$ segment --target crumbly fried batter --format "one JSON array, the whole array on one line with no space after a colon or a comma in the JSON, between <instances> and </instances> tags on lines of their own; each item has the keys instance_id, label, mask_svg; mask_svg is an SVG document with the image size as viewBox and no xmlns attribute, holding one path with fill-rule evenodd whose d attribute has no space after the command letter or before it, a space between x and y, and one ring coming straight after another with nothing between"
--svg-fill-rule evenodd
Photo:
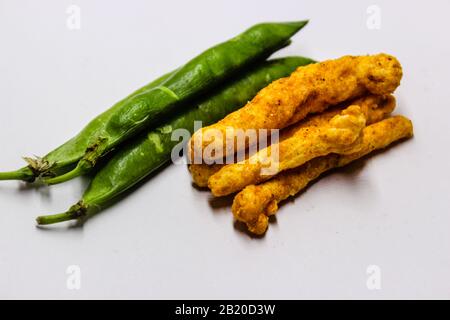
<instances>
[{"instance_id":1,"label":"crumbly fried batter","mask_svg":"<svg viewBox=\"0 0 450 320\"><path fill-rule=\"evenodd\" d=\"M281 141L290 137L301 128L327 125L329 120L334 116L341 112L344 108L352 104L360 106L366 118L366 125L370 125L383 119L394 110L396 102L394 96L390 95L370 95L354 100L350 103L348 102L332 108L322 113L310 115L305 119L283 130L280 136L280 141ZM207 187L209 178L221 169L225 165L219 164L208 165L206 164L190 164L189 169L194 183L200 187Z\"/></svg>"},{"instance_id":2,"label":"crumbly fried batter","mask_svg":"<svg viewBox=\"0 0 450 320\"><path fill-rule=\"evenodd\" d=\"M411 137L413 134L413 127L410 120L402 116L395 116L370 125L363 130L363 139L361 148L357 152L346 155L342 155L332 154L314 159L299 167L282 173L278 175L271 180L259 185L249 185L235 197L232 207L232 211L235 218L239 221L246 223L249 231L255 234L263 234L266 230L268 226L268 216L275 214L278 209L278 203L283 200L298 193L312 181L317 178L324 172L333 168L343 166L376 150L381 149L398 140Z\"/></svg>"},{"instance_id":3,"label":"crumbly fried batter","mask_svg":"<svg viewBox=\"0 0 450 320\"><path fill-rule=\"evenodd\" d=\"M359 106L351 105L339 114L330 119L326 125L305 127L295 131L292 136L255 153L246 160L236 163L226 165L208 179L208 185L214 196L224 196L241 190L248 185L256 184L269 179L280 172L299 166L314 158L332 153L345 154L359 145L366 122L364 114ZM263 170L271 168L270 172Z\"/></svg>"},{"instance_id":4,"label":"crumbly fried batter","mask_svg":"<svg viewBox=\"0 0 450 320\"><path fill-rule=\"evenodd\" d=\"M282 129L305 118L308 114L321 112L330 106L371 93L381 95L392 93L399 86L402 75L401 65L395 57L385 54L367 56L346 56L336 59L300 67L288 77L273 82L258 93L252 101L248 102L246 106L232 113L214 125L203 128L195 133L191 140L191 159L196 155L202 155L204 159L213 160L224 155L228 156L227 149L238 152L237 140L235 135L226 136L226 129L231 130L230 133L237 129ZM203 151L210 144L212 150L224 150L219 154L204 155ZM220 130L221 135L208 135L210 129Z\"/></svg>"},{"instance_id":5,"label":"crumbly fried batter","mask_svg":"<svg viewBox=\"0 0 450 320\"><path fill-rule=\"evenodd\" d=\"M220 170L224 165L220 164L214 164L210 165L206 164L190 164L188 168L190 172L194 183L199 187L204 188L208 186L208 180L212 175Z\"/></svg>"}]
</instances>

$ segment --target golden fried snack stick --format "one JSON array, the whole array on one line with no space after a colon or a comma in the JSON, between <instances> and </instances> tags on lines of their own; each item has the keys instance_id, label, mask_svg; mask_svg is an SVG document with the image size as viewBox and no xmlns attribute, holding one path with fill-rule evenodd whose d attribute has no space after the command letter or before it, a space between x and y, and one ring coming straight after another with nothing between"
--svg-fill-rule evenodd
<instances>
[{"instance_id":1,"label":"golden fried snack stick","mask_svg":"<svg viewBox=\"0 0 450 320\"><path fill-rule=\"evenodd\" d=\"M341 112L347 107L351 105L358 105L361 109L366 119L366 126L382 120L394 110L396 105L396 101L394 96L390 94L385 95L367 95L363 97L355 99L350 102L346 102L337 106L331 108L321 113L310 115L305 119L283 130L282 135L282 139L286 136L290 136L301 128L306 127L326 125L330 119Z\"/></svg>"},{"instance_id":2,"label":"golden fried snack stick","mask_svg":"<svg viewBox=\"0 0 450 320\"><path fill-rule=\"evenodd\" d=\"M193 183L199 187L200 187L204 188L208 186L208 181L210 177L221 169L224 165L222 164L214 164L210 165L206 164L192 164L188 166L188 167L192 177Z\"/></svg>"},{"instance_id":3,"label":"golden fried snack stick","mask_svg":"<svg viewBox=\"0 0 450 320\"><path fill-rule=\"evenodd\" d=\"M364 114L359 106L352 105L328 121L326 125L305 127L294 132L292 136L257 152L244 161L226 165L208 179L208 185L214 196L224 196L241 190L248 185L256 184L269 179L280 172L299 166L314 158L332 153L346 153L359 145L366 122Z\"/></svg>"},{"instance_id":4,"label":"golden fried snack stick","mask_svg":"<svg viewBox=\"0 0 450 320\"><path fill-rule=\"evenodd\" d=\"M354 153L346 155L331 154L323 157L313 159L300 167L284 172L278 175L271 180L259 185L250 185L237 194L233 202L232 209L233 214L236 220L246 223L249 231L255 234L263 234L266 230L268 226L268 216L275 214L278 209L278 203L283 200L298 193L308 185L308 183L316 179L323 173L333 168L340 167L345 165L370 153L375 150L384 148L396 141L405 138L410 138L413 134L413 127L410 120L402 116L395 116L371 125L365 128L363 134L362 148L358 151Z\"/></svg>"},{"instance_id":5,"label":"golden fried snack stick","mask_svg":"<svg viewBox=\"0 0 450 320\"><path fill-rule=\"evenodd\" d=\"M305 118L308 114L321 112L330 106L371 93L381 95L392 93L399 86L402 75L401 65L395 57L385 54L366 56L345 56L335 60L330 60L298 68L288 77L277 80L262 90L249 102L242 108L230 114L215 124L198 130L191 139L190 143L191 159L200 156L210 161L240 150L246 146L237 146L237 138L233 131L251 129L282 129ZM224 150L219 154L205 155L203 151L208 145L211 150ZM207 135L218 130L220 135ZM227 128L230 134L226 136Z\"/></svg>"},{"instance_id":6,"label":"golden fried snack stick","mask_svg":"<svg viewBox=\"0 0 450 320\"><path fill-rule=\"evenodd\" d=\"M390 95L368 95L354 100L350 103L346 102L346 106L353 104L360 106L366 118L366 126L382 120L394 110L396 103L394 96ZM329 120L340 112L345 108L345 104L340 106L334 107L324 112L308 116L307 118L285 129L281 132L280 141L290 137L301 128L313 126L320 126L327 125ZM211 165L203 164L190 164L189 169L194 183L200 187L207 187L209 178L223 167L223 164L215 164Z\"/></svg>"}]
</instances>

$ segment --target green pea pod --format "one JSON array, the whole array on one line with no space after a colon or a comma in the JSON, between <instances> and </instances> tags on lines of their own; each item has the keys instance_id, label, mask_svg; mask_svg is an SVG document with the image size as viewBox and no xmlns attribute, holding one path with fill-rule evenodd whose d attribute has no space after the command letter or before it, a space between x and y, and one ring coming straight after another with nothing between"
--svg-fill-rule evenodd
<instances>
[{"instance_id":1,"label":"green pea pod","mask_svg":"<svg viewBox=\"0 0 450 320\"><path fill-rule=\"evenodd\" d=\"M43 180L49 184L54 184L63 182L89 172L96 164L100 158L126 140L134 136L181 106L187 101L195 98L206 91L212 89L238 72L250 66L257 61L261 61L289 43L289 39L305 25L308 21L276 23L267 23L257 24L236 37L209 49L187 63L171 75L155 88L151 88L131 97L118 109L112 112L103 130L87 148L85 153L74 169L62 175Z\"/></svg>"},{"instance_id":2,"label":"green pea pod","mask_svg":"<svg viewBox=\"0 0 450 320\"><path fill-rule=\"evenodd\" d=\"M134 96L138 95L160 84L170 76L174 72L171 72L157 79L143 87L137 90L124 99L120 101L104 112L92 120L81 132L71 139L42 158L23 158L30 164L18 170L10 172L0 172L0 180L21 180L29 182L33 182L37 177L52 177L66 172L73 169L76 164L84 155L89 145L96 141L104 130L106 124L111 116L124 105Z\"/></svg>"},{"instance_id":3,"label":"green pea pod","mask_svg":"<svg viewBox=\"0 0 450 320\"><path fill-rule=\"evenodd\" d=\"M37 217L38 224L50 224L79 218L99 210L125 191L133 186L170 160L172 149L180 142L172 140L172 131L179 129L186 129L192 134L194 130L194 121L201 121L203 125L209 125L219 120L229 113L233 112L255 96L258 91L276 79L287 76L298 67L314 62L310 59L301 57L290 57L263 62L246 72L242 77L230 81L221 89L195 103L190 103L167 121L155 129L144 134L119 150L112 157L96 174L80 202L73 206L66 213Z\"/></svg>"}]
</instances>

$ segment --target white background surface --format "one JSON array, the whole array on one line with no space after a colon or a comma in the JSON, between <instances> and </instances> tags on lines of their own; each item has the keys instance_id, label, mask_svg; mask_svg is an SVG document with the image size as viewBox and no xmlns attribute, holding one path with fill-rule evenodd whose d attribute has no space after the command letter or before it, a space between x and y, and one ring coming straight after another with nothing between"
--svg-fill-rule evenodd
<instances>
[{"instance_id":1,"label":"white background surface","mask_svg":"<svg viewBox=\"0 0 450 320\"><path fill-rule=\"evenodd\" d=\"M292 45L276 55L305 55L321 60L351 54L386 52L396 55L404 67L404 78L397 93L398 112L411 118L416 126L414 138L347 170L326 176L300 196L282 206L276 222L262 239L251 238L234 227L230 208L211 203L209 194L192 188L186 167L171 166L146 183L121 202L88 221L82 228L69 228L66 224L43 230L35 227L34 216L63 211L80 198L87 182L80 179L64 185L36 190L18 182L0 182L0 298L7 298L285 298L450 298L449 135L449 66L450 46L448 41L450 1L427 1L420 4L414 1L196 1L32 1L0 0L0 169L9 170L24 165L19 156L34 154L42 155L75 134L87 121L141 85L178 66L205 49L237 34L256 22L310 19L310 24L295 37ZM368 290L366 269L370 264L381 267L382 290ZM81 7L81 30L68 30L66 9L71 3ZM70 264L81 267L81 290L68 290L66 269ZM366 25L368 6L374 4L381 8L381 30L369 30Z\"/></svg>"}]
</instances>

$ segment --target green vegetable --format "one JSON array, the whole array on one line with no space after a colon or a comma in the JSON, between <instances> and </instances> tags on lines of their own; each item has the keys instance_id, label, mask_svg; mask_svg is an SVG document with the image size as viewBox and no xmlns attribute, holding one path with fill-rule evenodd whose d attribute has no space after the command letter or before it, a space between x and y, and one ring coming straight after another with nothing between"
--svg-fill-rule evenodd
<instances>
[{"instance_id":1,"label":"green vegetable","mask_svg":"<svg viewBox=\"0 0 450 320\"><path fill-rule=\"evenodd\" d=\"M274 80L289 75L299 66L305 65L314 62L310 59L299 57L292 57L267 61L262 63L248 71L241 78L230 81L220 90L196 103L189 103L169 120L150 132L141 136L115 153L105 166L98 171L80 202L73 206L65 213L54 215L37 217L37 223L42 224L50 224L79 218L96 211L109 203L116 197L131 187L170 160L172 150L179 141L172 141L172 132L177 129L184 128L192 134L194 130L194 121L202 121L203 126L212 124L243 105L255 95L261 89Z\"/></svg>"},{"instance_id":2,"label":"green vegetable","mask_svg":"<svg viewBox=\"0 0 450 320\"><path fill-rule=\"evenodd\" d=\"M152 88L157 86L170 76L173 72L165 75L159 78L134 92L92 120L81 132L71 139L42 158L24 158L29 165L18 170L10 172L0 172L0 180L21 180L29 182L33 182L36 178L43 177L52 177L66 172L73 169L75 164L81 159L90 145L98 139L100 135L104 130L106 124L111 116L124 105L133 97Z\"/></svg>"},{"instance_id":3,"label":"green vegetable","mask_svg":"<svg viewBox=\"0 0 450 320\"><path fill-rule=\"evenodd\" d=\"M144 91L128 99L117 109L112 111L103 130L87 147L86 151L73 170L56 177L45 179L46 183L51 184L61 183L88 172L93 168L101 157L126 140L160 120L162 116L166 115L185 102L197 97L202 93L214 87L238 72L258 61L264 60L274 52L288 44L290 38L305 25L307 21L279 23L265 23L256 25L234 38L228 41L215 46L207 50L180 68L157 86Z\"/></svg>"}]
</instances>

